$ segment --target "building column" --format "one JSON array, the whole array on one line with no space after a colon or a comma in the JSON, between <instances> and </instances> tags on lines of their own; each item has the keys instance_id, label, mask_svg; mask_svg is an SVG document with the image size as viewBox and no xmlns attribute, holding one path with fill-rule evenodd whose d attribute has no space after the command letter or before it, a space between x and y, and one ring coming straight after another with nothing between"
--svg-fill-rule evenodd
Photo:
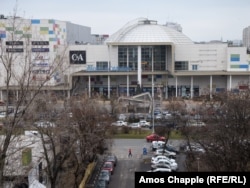
<instances>
[{"instance_id":1,"label":"building column","mask_svg":"<svg viewBox=\"0 0 250 188\"><path fill-rule=\"evenodd\" d=\"M110 99L110 75L108 75L108 99Z\"/></svg>"},{"instance_id":2,"label":"building column","mask_svg":"<svg viewBox=\"0 0 250 188\"><path fill-rule=\"evenodd\" d=\"M176 89L176 99L178 95L178 79L176 75L175 81L176 81L175 85Z\"/></svg>"},{"instance_id":3,"label":"building column","mask_svg":"<svg viewBox=\"0 0 250 188\"><path fill-rule=\"evenodd\" d=\"M193 87L193 76L191 76L191 82L190 95L191 100L193 97L194 88Z\"/></svg>"},{"instance_id":4,"label":"building column","mask_svg":"<svg viewBox=\"0 0 250 188\"><path fill-rule=\"evenodd\" d=\"M70 96L70 90L67 90L67 97L69 100Z\"/></svg>"},{"instance_id":5,"label":"building column","mask_svg":"<svg viewBox=\"0 0 250 188\"><path fill-rule=\"evenodd\" d=\"M168 99L168 76L166 76L166 80L165 91L165 99Z\"/></svg>"},{"instance_id":6,"label":"building column","mask_svg":"<svg viewBox=\"0 0 250 188\"><path fill-rule=\"evenodd\" d=\"M89 98L91 98L91 78L92 77L88 76L88 88L89 94Z\"/></svg>"},{"instance_id":7,"label":"building column","mask_svg":"<svg viewBox=\"0 0 250 188\"><path fill-rule=\"evenodd\" d=\"M141 89L141 71L142 73L141 66L141 46L138 46L138 64L137 77L138 75L137 80L140 87Z\"/></svg>"},{"instance_id":8,"label":"building column","mask_svg":"<svg viewBox=\"0 0 250 188\"><path fill-rule=\"evenodd\" d=\"M3 100L3 91L1 89L0 94L0 100L4 101Z\"/></svg>"},{"instance_id":9,"label":"building column","mask_svg":"<svg viewBox=\"0 0 250 188\"><path fill-rule=\"evenodd\" d=\"M127 75L127 84L126 82L127 86L127 96L128 98L130 94L129 93L129 75Z\"/></svg>"},{"instance_id":10,"label":"building column","mask_svg":"<svg viewBox=\"0 0 250 188\"><path fill-rule=\"evenodd\" d=\"M210 99L212 99L212 88L213 90L212 85L212 75L210 75Z\"/></svg>"},{"instance_id":11,"label":"building column","mask_svg":"<svg viewBox=\"0 0 250 188\"><path fill-rule=\"evenodd\" d=\"M229 78L229 90L232 91L232 75L230 75Z\"/></svg>"}]
</instances>

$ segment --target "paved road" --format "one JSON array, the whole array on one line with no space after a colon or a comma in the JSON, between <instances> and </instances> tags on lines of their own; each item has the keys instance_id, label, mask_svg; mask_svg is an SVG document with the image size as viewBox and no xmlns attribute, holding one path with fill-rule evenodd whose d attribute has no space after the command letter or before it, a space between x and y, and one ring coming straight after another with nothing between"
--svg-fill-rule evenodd
<instances>
[{"instance_id":1,"label":"paved road","mask_svg":"<svg viewBox=\"0 0 250 188\"><path fill-rule=\"evenodd\" d=\"M151 147L151 143L147 143L145 139L115 139L113 145L111 149L111 152L117 155L118 159L118 164L115 170L116 170L112 177L109 187L110 188L134 188L134 172L151 170L150 169L150 160L153 153L152 154ZM177 147L179 147L180 143L180 141L171 140L168 142ZM184 155L180 154L177 158L177 162L185 160ZM184 171L184 166L178 162L179 166L179 171ZM129 148L131 148L133 156L132 157L128 157L128 152ZM147 155L143 155L143 147L146 147L148 152Z\"/></svg>"}]
</instances>

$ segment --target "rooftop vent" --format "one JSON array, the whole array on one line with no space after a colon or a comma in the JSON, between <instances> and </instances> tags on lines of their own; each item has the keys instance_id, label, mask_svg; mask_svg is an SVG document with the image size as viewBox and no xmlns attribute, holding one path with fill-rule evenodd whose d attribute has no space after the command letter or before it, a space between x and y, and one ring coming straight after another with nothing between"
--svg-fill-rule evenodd
<instances>
[{"instance_id":1,"label":"rooftop vent","mask_svg":"<svg viewBox=\"0 0 250 188\"><path fill-rule=\"evenodd\" d=\"M142 20L144 21L139 21L139 24L144 25L148 24L152 24L156 25L157 23L157 21L151 20Z\"/></svg>"}]
</instances>

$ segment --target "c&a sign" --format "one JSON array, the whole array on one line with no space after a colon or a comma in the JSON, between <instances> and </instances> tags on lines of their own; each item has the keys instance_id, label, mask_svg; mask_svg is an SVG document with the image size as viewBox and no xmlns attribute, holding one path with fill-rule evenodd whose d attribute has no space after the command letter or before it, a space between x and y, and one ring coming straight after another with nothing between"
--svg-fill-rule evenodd
<instances>
[{"instance_id":1,"label":"c&a sign","mask_svg":"<svg viewBox=\"0 0 250 188\"><path fill-rule=\"evenodd\" d=\"M70 64L86 64L86 51L71 51L69 52L70 54L69 53L70 58Z\"/></svg>"}]
</instances>

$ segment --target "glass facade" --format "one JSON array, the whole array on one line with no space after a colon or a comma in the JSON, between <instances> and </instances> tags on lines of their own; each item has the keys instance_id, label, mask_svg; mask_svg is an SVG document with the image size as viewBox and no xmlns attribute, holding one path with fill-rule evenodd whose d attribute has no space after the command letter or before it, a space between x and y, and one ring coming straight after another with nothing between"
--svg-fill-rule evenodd
<instances>
[{"instance_id":1,"label":"glass facade","mask_svg":"<svg viewBox=\"0 0 250 188\"><path fill-rule=\"evenodd\" d=\"M175 64L175 70L188 70L188 62L186 61L176 61Z\"/></svg>"},{"instance_id":2,"label":"glass facade","mask_svg":"<svg viewBox=\"0 0 250 188\"><path fill-rule=\"evenodd\" d=\"M108 62L104 61L98 61L97 63L96 61L96 66L97 70L108 70Z\"/></svg>"},{"instance_id":3,"label":"glass facade","mask_svg":"<svg viewBox=\"0 0 250 188\"><path fill-rule=\"evenodd\" d=\"M152 64L154 65L153 70L166 70L166 46L142 46L141 49L141 64L142 70L152 70ZM119 46L118 51L118 63L119 67L127 67L127 62L128 60L128 65L131 70L137 70L138 66L137 67L138 61L138 47L136 46Z\"/></svg>"}]
</instances>

